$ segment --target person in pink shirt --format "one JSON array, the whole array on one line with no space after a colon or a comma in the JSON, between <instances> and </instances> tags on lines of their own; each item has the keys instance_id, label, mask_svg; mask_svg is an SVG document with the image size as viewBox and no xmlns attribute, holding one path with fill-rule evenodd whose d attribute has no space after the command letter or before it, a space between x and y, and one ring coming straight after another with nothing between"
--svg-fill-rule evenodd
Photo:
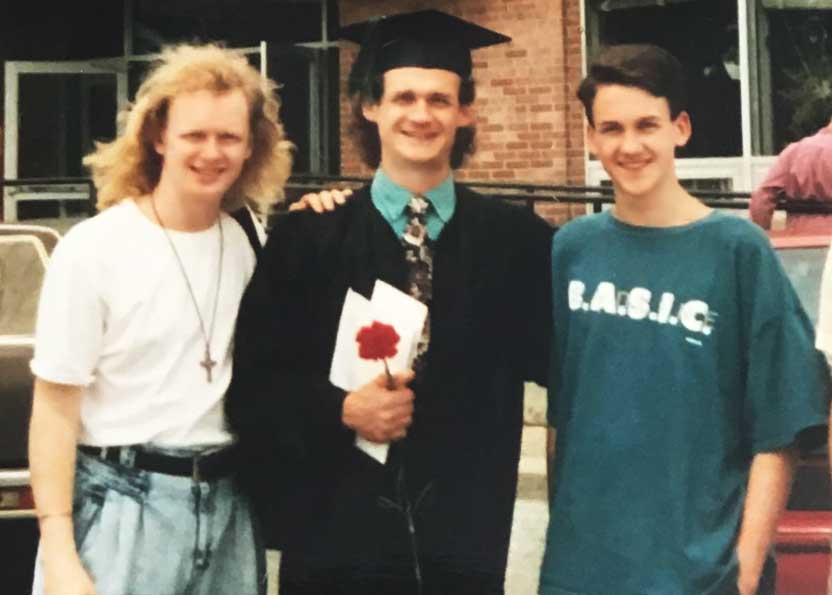
<instances>
[{"instance_id":1,"label":"person in pink shirt","mask_svg":"<svg viewBox=\"0 0 832 595\"><path fill-rule=\"evenodd\" d=\"M749 209L752 220L765 229L770 229L776 201L781 197L787 200L813 200L832 204L832 119L829 124L813 135L804 138L787 146L779 156L767 174L766 178L752 193ZM793 231L832 234L832 210L830 214L816 213L811 214L791 213L786 218L786 230Z\"/></svg>"}]
</instances>

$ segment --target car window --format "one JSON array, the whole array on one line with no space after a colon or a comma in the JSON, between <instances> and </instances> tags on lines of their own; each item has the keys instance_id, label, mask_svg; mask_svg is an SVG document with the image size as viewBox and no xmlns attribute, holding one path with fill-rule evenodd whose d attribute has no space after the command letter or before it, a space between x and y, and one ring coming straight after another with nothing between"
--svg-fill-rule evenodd
<instances>
[{"instance_id":1,"label":"car window","mask_svg":"<svg viewBox=\"0 0 832 595\"><path fill-rule=\"evenodd\" d=\"M827 252L827 247L813 247L811 248L800 248L782 249L778 251L785 269L797 292L814 328L817 322L820 287L821 280Z\"/></svg>"},{"instance_id":2,"label":"car window","mask_svg":"<svg viewBox=\"0 0 832 595\"><path fill-rule=\"evenodd\" d=\"M0 335L29 335L34 333L38 299L46 268L47 252L41 240L35 235L16 235L0 236Z\"/></svg>"}]
</instances>

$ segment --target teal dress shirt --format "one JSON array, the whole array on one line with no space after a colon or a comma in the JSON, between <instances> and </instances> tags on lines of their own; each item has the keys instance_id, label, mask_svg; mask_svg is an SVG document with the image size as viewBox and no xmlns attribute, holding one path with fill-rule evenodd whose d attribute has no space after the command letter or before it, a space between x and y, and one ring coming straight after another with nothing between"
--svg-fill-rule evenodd
<instances>
[{"instance_id":1,"label":"teal dress shirt","mask_svg":"<svg viewBox=\"0 0 832 595\"><path fill-rule=\"evenodd\" d=\"M396 184L380 168L376 171L370 190L372 201L375 207L390 225L399 239L403 235L407 222L404 210L414 193L407 190ZM434 241L438 238L444 226L451 218L455 210L456 200L453 176L449 174L447 178L439 185L423 194L432 205L434 209L429 209L426 218L428 236Z\"/></svg>"}]
</instances>

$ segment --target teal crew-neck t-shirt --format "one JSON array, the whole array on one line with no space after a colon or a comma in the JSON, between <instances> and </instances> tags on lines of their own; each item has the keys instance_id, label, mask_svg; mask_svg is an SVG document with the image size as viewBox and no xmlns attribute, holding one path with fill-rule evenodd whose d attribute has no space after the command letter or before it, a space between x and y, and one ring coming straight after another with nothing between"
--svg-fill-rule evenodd
<instances>
[{"instance_id":1,"label":"teal crew-neck t-shirt","mask_svg":"<svg viewBox=\"0 0 832 595\"><path fill-rule=\"evenodd\" d=\"M714 211L697 222L680 227L649 228L626 225L608 213L582 217L566 225L554 236L552 251L555 340L548 416L557 433L554 486L540 588L544 595L694 595L736 593L735 542L741 518L749 467L754 454L790 446L804 429L826 424L828 377L822 357L814 348L812 327L767 238L757 227L735 216Z\"/></svg>"}]
</instances>

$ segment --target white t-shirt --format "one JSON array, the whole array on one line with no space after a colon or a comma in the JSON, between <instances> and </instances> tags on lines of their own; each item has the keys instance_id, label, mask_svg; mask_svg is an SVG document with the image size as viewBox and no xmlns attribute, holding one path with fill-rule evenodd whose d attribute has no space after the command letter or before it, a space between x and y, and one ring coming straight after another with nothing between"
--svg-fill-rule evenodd
<instances>
[{"instance_id":1,"label":"white t-shirt","mask_svg":"<svg viewBox=\"0 0 832 595\"><path fill-rule=\"evenodd\" d=\"M225 423L222 400L231 379L233 334L239 303L255 265L255 255L242 228L228 214L221 215L224 237L222 276L211 343L211 358L216 361L210 384L201 365L206 347L194 305L176 258L161 228L145 218L134 201L128 199L73 227L59 243L52 256L40 297L32 371L38 378L57 383L82 386L80 443L101 446L150 443L162 446L220 445L232 440ZM169 231L191 283L206 329L210 328L218 273L219 229L217 224L206 230L194 233Z\"/></svg>"}]
</instances>

